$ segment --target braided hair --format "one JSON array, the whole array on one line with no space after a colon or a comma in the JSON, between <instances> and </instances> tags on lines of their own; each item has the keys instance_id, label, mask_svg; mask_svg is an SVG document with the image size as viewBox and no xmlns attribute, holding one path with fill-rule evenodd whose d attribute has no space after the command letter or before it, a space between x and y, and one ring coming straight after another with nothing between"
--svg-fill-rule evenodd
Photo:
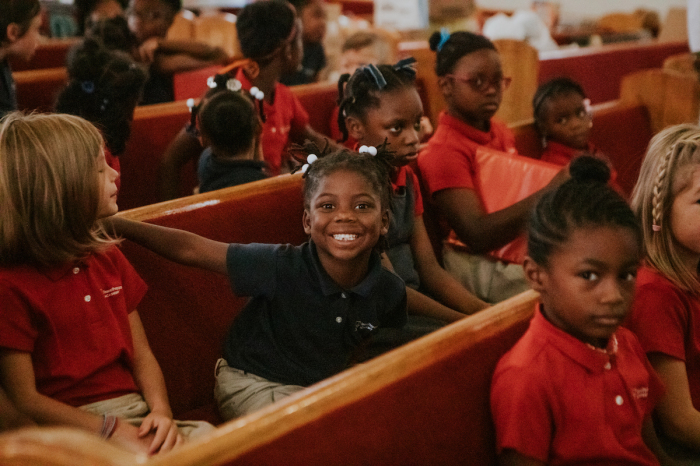
<instances>
[{"instance_id":1,"label":"braided hair","mask_svg":"<svg viewBox=\"0 0 700 466\"><path fill-rule=\"evenodd\" d=\"M436 51L436 72L437 76L443 76L452 73L457 62L464 56L482 49L488 49L496 51L494 44L484 36L464 31L460 31L448 34L444 31L440 31L432 34L429 40L431 50Z\"/></svg>"},{"instance_id":2,"label":"braided hair","mask_svg":"<svg viewBox=\"0 0 700 466\"><path fill-rule=\"evenodd\" d=\"M412 66L415 61L412 57L400 61L395 65L370 65L359 68L352 74L343 74L339 79L338 86L339 96L338 107L339 105L338 124L343 136L343 142L348 139L348 130L344 119L350 116L355 117L363 121L369 108L378 108L380 104L380 93L389 92L399 89L414 87L416 72Z\"/></svg>"},{"instance_id":3,"label":"braided hair","mask_svg":"<svg viewBox=\"0 0 700 466\"><path fill-rule=\"evenodd\" d=\"M607 183L610 177L610 169L604 161L590 156L582 156L573 160L570 166L571 179L564 183L555 190L548 192L540 199L530 217L528 232L528 254L538 265L547 266L552 252L564 245L575 229L588 227L611 226L629 229L637 238L641 253L642 238L638 220L625 200L612 188Z\"/></svg>"},{"instance_id":4,"label":"braided hair","mask_svg":"<svg viewBox=\"0 0 700 466\"><path fill-rule=\"evenodd\" d=\"M647 263L665 276L677 286L686 291L695 294L700 294L700 283L697 278L697 271L689 269L681 259L678 249L678 245L672 232L671 217L673 203L676 195L689 185L691 172L689 168L700 166L700 127L692 124L683 124L670 127L665 129L652 138L640 170L638 181L633 191L631 203L643 226L644 245Z\"/></svg>"},{"instance_id":5,"label":"braided hair","mask_svg":"<svg viewBox=\"0 0 700 466\"><path fill-rule=\"evenodd\" d=\"M107 147L114 156L124 152L130 133L134 109L140 99L142 90L148 76L147 71L136 63L125 53L119 51L106 49L97 38L87 38L71 51L68 60L68 69L69 81L65 89L59 94L55 107L57 112L80 116L97 126L103 133Z\"/></svg>"},{"instance_id":6,"label":"braided hair","mask_svg":"<svg viewBox=\"0 0 700 466\"><path fill-rule=\"evenodd\" d=\"M199 112L199 121L202 134L208 138L214 148L222 149L232 154L239 154L251 147L260 126L260 122L250 95L246 93L232 91L227 89L216 93L205 101Z\"/></svg>"}]
</instances>

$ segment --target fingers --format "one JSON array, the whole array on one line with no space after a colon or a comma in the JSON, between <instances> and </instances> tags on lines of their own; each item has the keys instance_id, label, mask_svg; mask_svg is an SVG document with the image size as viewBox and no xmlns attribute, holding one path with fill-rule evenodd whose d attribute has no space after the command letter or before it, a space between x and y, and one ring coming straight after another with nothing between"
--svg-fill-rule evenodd
<instances>
[{"instance_id":1,"label":"fingers","mask_svg":"<svg viewBox=\"0 0 700 466\"><path fill-rule=\"evenodd\" d=\"M170 451L175 446L183 442L175 423L171 420L167 419L162 419L155 424L156 429L154 437L149 447L149 455Z\"/></svg>"}]
</instances>

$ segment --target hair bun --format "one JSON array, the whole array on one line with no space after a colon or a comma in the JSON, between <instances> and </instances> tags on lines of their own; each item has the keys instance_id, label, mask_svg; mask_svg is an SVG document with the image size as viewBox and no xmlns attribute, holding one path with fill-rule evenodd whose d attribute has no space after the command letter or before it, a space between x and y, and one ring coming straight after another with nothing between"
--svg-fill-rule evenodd
<instances>
[{"instance_id":1,"label":"hair bun","mask_svg":"<svg viewBox=\"0 0 700 466\"><path fill-rule=\"evenodd\" d=\"M571 176L575 181L605 184L609 181L611 174L610 168L606 162L600 158L587 155L582 155L572 160L569 167L569 171Z\"/></svg>"},{"instance_id":2,"label":"hair bun","mask_svg":"<svg viewBox=\"0 0 700 466\"><path fill-rule=\"evenodd\" d=\"M441 33L440 31L436 31L430 36L429 41L429 46L432 51L437 52L437 48L441 40Z\"/></svg>"}]
</instances>

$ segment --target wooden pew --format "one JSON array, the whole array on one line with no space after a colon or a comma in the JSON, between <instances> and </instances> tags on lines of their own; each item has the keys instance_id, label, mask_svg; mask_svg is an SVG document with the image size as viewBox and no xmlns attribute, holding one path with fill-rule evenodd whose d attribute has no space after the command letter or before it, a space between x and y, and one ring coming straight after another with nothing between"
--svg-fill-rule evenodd
<instances>
[{"instance_id":1,"label":"wooden pew","mask_svg":"<svg viewBox=\"0 0 700 466\"><path fill-rule=\"evenodd\" d=\"M18 106L19 110L47 112L52 110L56 99L61 90L66 86L68 79L67 69L63 67L51 68L13 72L13 77L15 81Z\"/></svg>"},{"instance_id":2,"label":"wooden pew","mask_svg":"<svg viewBox=\"0 0 700 466\"><path fill-rule=\"evenodd\" d=\"M222 425L213 435L187 445L172 454L151 458L148 464L180 466L198 465L291 464L318 465L410 464L473 465L486 466L495 464L495 434L490 415L489 400L491 376L499 359L525 333L538 295L533 291L528 291L471 317L462 320L359 366L354 367L262 410Z\"/></svg>"},{"instance_id":3,"label":"wooden pew","mask_svg":"<svg viewBox=\"0 0 700 466\"><path fill-rule=\"evenodd\" d=\"M124 154L120 158L122 173L122 185L119 197L119 205L122 210L153 204L159 201L157 190L158 180L158 172L163 153L170 142L190 119L189 109L184 101L137 107L132 125L132 132ZM311 126L322 134L330 135L330 121L334 111L337 98L337 87L330 82L291 87L292 91L298 98L309 113ZM189 195L197 184L196 167L194 161L187 164L181 174L181 192L183 196Z\"/></svg>"},{"instance_id":4,"label":"wooden pew","mask_svg":"<svg viewBox=\"0 0 700 466\"><path fill-rule=\"evenodd\" d=\"M73 38L54 38L48 39L37 47L35 54L28 62L20 59L11 57L9 61L11 69L15 72L37 69L64 67L66 64L66 56L71 47L77 44L81 38L71 37Z\"/></svg>"}]
</instances>

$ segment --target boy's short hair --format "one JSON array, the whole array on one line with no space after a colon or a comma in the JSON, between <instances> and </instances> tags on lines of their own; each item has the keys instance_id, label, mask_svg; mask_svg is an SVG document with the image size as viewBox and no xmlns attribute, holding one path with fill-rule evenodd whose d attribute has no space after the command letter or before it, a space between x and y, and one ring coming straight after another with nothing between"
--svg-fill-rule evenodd
<instances>
[{"instance_id":1,"label":"boy's short hair","mask_svg":"<svg viewBox=\"0 0 700 466\"><path fill-rule=\"evenodd\" d=\"M40 13L40 5L39 0L0 0L0 27L1 33L0 38L0 42L8 42L7 31L8 26L13 23L18 24L23 34L29 29L32 19Z\"/></svg>"},{"instance_id":2,"label":"boy's short hair","mask_svg":"<svg viewBox=\"0 0 700 466\"><path fill-rule=\"evenodd\" d=\"M268 0L260 1L247 5L240 13L237 18L236 27L241 50L244 56L253 60L257 60L269 56L288 39L295 25L296 16L293 9L286 0Z\"/></svg>"},{"instance_id":3,"label":"boy's short hair","mask_svg":"<svg viewBox=\"0 0 700 466\"><path fill-rule=\"evenodd\" d=\"M38 114L24 115L18 111L6 115L0 122L0 196L0 266L8 266L24 264L41 265L53 265L83 258L91 253L103 250L114 243L96 223L101 195L101 184L98 172L98 157L102 151L103 141L99 131L87 121L77 116L58 114Z\"/></svg>"},{"instance_id":4,"label":"boy's short hair","mask_svg":"<svg viewBox=\"0 0 700 466\"><path fill-rule=\"evenodd\" d=\"M377 64L387 63L393 60L392 44L386 38L375 32L367 31L359 31L354 33L346 39L342 46L341 52L346 52L352 50L360 50L369 47L373 47L379 61Z\"/></svg>"}]
</instances>

